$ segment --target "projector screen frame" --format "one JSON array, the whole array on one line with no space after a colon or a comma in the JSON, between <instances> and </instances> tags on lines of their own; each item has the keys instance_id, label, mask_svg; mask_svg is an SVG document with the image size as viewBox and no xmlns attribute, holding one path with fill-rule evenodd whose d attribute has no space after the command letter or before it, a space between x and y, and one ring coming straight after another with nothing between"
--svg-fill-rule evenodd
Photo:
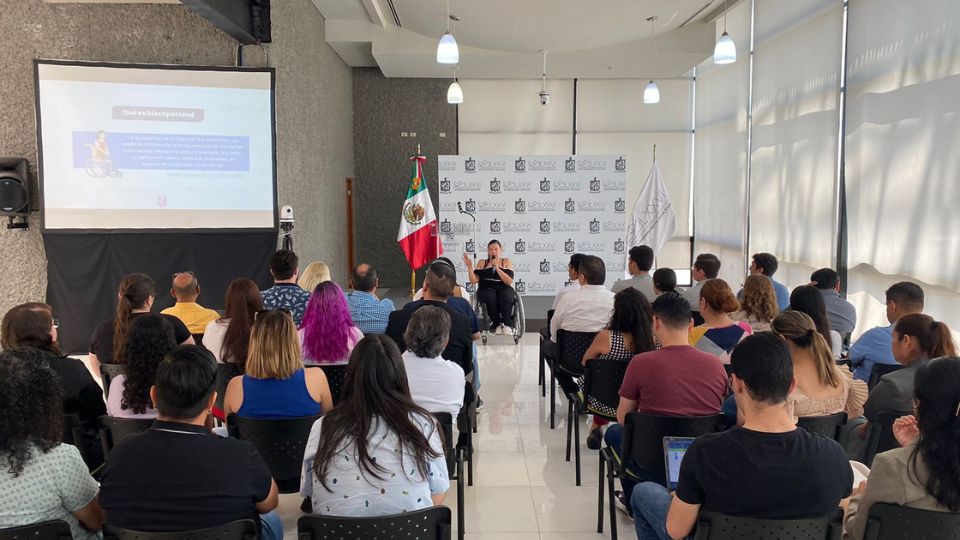
<instances>
[{"instance_id":1,"label":"projector screen frame","mask_svg":"<svg viewBox=\"0 0 960 540\"><path fill-rule=\"evenodd\" d=\"M276 116L276 69L272 67L257 67L174 64L149 64L36 58L33 62L37 147L37 165L38 201L40 208L40 233L72 234L149 233L171 234L188 233L247 233L279 230L278 201L278 178ZM58 228L48 229L46 225L46 211L41 109L40 102L40 77L39 73L41 65L46 65L175 71L201 71L214 72L267 73L270 77L270 130L272 165L271 170L272 180L271 197L272 227L222 227L200 228L124 228L120 229L102 228Z\"/></svg>"}]
</instances>

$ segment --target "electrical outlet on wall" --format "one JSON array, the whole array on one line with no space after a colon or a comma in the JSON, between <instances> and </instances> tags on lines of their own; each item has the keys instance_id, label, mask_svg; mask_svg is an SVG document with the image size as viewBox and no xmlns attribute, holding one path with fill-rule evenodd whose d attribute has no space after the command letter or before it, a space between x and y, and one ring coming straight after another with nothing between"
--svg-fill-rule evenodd
<instances>
[{"instance_id":1,"label":"electrical outlet on wall","mask_svg":"<svg viewBox=\"0 0 960 540\"><path fill-rule=\"evenodd\" d=\"M408 132L401 132L400 135L403 138L408 137Z\"/></svg>"},{"instance_id":2,"label":"electrical outlet on wall","mask_svg":"<svg viewBox=\"0 0 960 540\"><path fill-rule=\"evenodd\" d=\"M416 132L410 132L409 135L411 137L415 137L417 136Z\"/></svg>"}]
</instances>

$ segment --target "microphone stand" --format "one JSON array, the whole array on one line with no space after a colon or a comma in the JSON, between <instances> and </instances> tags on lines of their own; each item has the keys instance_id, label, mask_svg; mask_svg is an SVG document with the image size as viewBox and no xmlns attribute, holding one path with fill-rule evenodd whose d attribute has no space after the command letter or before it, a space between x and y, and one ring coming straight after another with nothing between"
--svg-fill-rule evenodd
<instances>
[{"instance_id":1,"label":"microphone stand","mask_svg":"<svg viewBox=\"0 0 960 540\"><path fill-rule=\"evenodd\" d=\"M476 268L477 256L477 245L476 218L475 214L465 211L461 202L458 201L458 209L461 214L469 215L473 221L473 226L471 230L474 244L473 258L474 262L474 269Z\"/></svg>"}]
</instances>

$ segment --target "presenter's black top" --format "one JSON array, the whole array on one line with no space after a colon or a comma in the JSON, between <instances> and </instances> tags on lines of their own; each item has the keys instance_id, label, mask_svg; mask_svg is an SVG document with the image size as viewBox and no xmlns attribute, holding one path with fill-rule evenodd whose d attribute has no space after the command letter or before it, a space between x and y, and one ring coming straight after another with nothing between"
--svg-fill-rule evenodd
<instances>
[{"instance_id":1,"label":"presenter's black top","mask_svg":"<svg viewBox=\"0 0 960 540\"><path fill-rule=\"evenodd\" d=\"M269 497L272 480L271 473L261 457L250 442L228 437L219 437L203 427L187 424L157 421L149 431L126 438L112 450L108 458L100 488L99 502L109 514L111 525L132 530L163 532L180 531L213 527L242 519L259 520L255 505Z\"/></svg>"},{"instance_id":2,"label":"presenter's black top","mask_svg":"<svg viewBox=\"0 0 960 540\"><path fill-rule=\"evenodd\" d=\"M90 342L89 352L96 355L98 361L103 364L108 364L115 363L113 356L114 317L99 324L95 330ZM176 343L181 344L191 337L191 333L184 323L175 316L162 314L160 315L171 324ZM131 321L137 317L147 313L132 313L130 317Z\"/></svg>"},{"instance_id":3,"label":"presenter's black top","mask_svg":"<svg viewBox=\"0 0 960 540\"><path fill-rule=\"evenodd\" d=\"M485 268L473 270L479 279L478 287L489 288L499 290L503 289L509 286L503 282L495 268L489 266ZM515 277L512 269L505 268L500 268L511 278Z\"/></svg>"}]
</instances>

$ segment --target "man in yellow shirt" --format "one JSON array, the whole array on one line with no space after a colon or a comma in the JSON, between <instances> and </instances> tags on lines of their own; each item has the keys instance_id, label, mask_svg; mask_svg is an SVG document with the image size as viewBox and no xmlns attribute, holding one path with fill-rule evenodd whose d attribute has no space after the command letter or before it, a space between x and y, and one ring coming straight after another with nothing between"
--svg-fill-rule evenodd
<instances>
[{"instance_id":1,"label":"man in yellow shirt","mask_svg":"<svg viewBox=\"0 0 960 540\"><path fill-rule=\"evenodd\" d=\"M177 317L184 323L192 334L203 334L208 323L219 318L219 314L213 310L202 307L196 301L200 293L199 284L193 272L187 271L174 274L172 284L171 295L177 300L175 306L164 309L161 313Z\"/></svg>"}]
</instances>

